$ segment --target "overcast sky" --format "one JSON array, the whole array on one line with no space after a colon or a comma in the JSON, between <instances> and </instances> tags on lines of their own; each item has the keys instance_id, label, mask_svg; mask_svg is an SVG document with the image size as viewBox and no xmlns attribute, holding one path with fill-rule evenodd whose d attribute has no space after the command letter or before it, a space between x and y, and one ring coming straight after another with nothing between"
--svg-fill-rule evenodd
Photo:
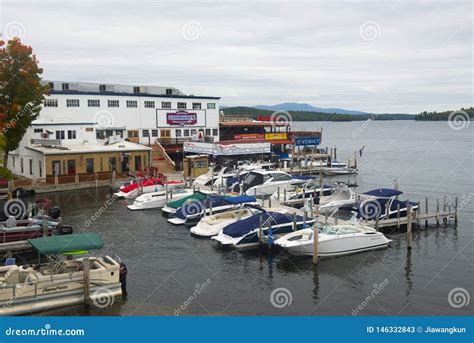
<instances>
[{"instance_id":1,"label":"overcast sky","mask_svg":"<svg viewBox=\"0 0 474 343\"><path fill-rule=\"evenodd\" d=\"M251 105L287 102L303 102L322 107L338 107L372 112L415 113L425 110L449 110L472 105L473 41L473 10L471 2L450 2L344 1L337 2L305 1L255 2L213 0L187 2L143 1L44 1L31 2L19 0L7 1L1 0L1 27L3 39L19 34L23 41L32 46L40 61L46 79L134 84L174 86L188 94L222 96L221 105Z\"/></svg>"}]
</instances>

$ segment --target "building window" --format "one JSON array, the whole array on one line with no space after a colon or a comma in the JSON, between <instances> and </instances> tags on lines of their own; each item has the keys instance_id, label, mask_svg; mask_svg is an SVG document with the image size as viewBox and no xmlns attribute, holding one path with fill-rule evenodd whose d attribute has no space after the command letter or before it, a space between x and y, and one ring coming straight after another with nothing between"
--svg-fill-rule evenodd
<instances>
[{"instance_id":1,"label":"building window","mask_svg":"<svg viewBox=\"0 0 474 343\"><path fill-rule=\"evenodd\" d=\"M65 139L65 131L63 130L60 130L56 131L56 139L61 140L61 139Z\"/></svg>"},{"instance_id":2,"label":"building window","mask_svg":"<svg viewBox=\"0 0 474 343\"><path fill-rule=\"evenodd\" d=\"M208 103L207 105L207 109L215 109L216 108L216 104L214 103Z\"/></svg>"},{"instance_id":3,"label":"building window","mask_svg":"<svg viewBox=\"0 0 474 343\"><path fill-rule=\"evenodd\" d=\"M183 132L183 136L185 137L189 137L189 129L185 129Z\"/></svg>"},{"instance_id":4,"label":"building window","mask_svg":"<svg viewBox=\"0 0 474 343\"><path fill-rule=\"evenodd\" d=\"M142 130L142 137L149 137L149 130Z\"/></svg>"},{"instance_id":5,"label":"building window","mask_svg":"<svg viewBox=\"0 0 474 343\"><path fill-rule=\"evenodd\" d=\"M68 130L68 139L76 139L76 131L74 130Z\"/></svg>"},{"instance_id":6,"label":"building window","mask_svg":"<svg viewBox=\"0 0 474 343\"><path fill-rule=\"evenodd\" d=\"M29 171L30 175L33 175L33 160L31 159L29 159Z\"/></svg>"},{"instance_id":7,"label":"building window","mask_svg":"<svg viewBox=\"0 0 474 343\"><path fill-rule=\"evenodd\" d=\"M67 99L66 102L67 107L79 107L79 99Z\"/></svg>"},{"instance_id":8,"label":"building window","mask_svg":"<svg viewBox=\"0 0 474 343\"><path fill-rule=\"evenodd\" d=\"M43 129L41 128L36 128L38 129L34 129L34 133L42 133L43 131Z\"/></svg>"},{"instance_id":9,"label":"building window","mask_svg":"<svg viewBox=\"0 0 474 343\"><path fill-rule=\"evenodd\" d=\"M135 100L127 100L126 102L126 106L129 108L136 108L137 106L137 101Z\"/></svg>"},{"instance_id":10,"label":"building window","mask_svg":"<svg viewBox=\"0 0 474 343\"><path fill-rule=\"evenodd\" d=\"M39 166L39 176L40 178L43 177L43 172L42 161L38 161L39 163L38 162Z\"/></svg>"},{"instance_id":11,"label":"building window","mask_svg":"<svg viewBox=\"0 0 474 343\"><path fill-rule=\"evenodd\" d=\"M99 91L102 92L106 92L106 85L99 85Z\"/></svg>"},{"instance_id":12,"label":"building window","mask_svg":"<svg viewBox=\"0 0 474 343\"><path fill-rule=\"evenodd\" d=\"M44 107L58 107L58 100L56 99L45 99L44 103Z\"/></svg>"},{"instance_id":13,"label":"building window","mask_svg":"<svg viewBox=\"0 0 474 343\"><path fill-rule=\"evenodd\" d=\"M213 132L213 136L218 136L218 129L214 129L212 130Z\"/></svg>"},{"instance_id":14,"label":"building window","mask_svg":"<svg viewBox=\"0 0 474 343\"><path fill-rule=\"evenodd\" d=\"M116 158L114 157L109 157L109 167L110 171L112 171L116 170Z\"/></svg>"},{"instance_id":15,"label":"building window","mask_svg":"<svg viewBox=\"0 0 474 343\"><path fill-rule=\"evenodd\" d=\"M166 89L166 95L172 95L172 89Z\"/></svg>"},{"instance_id":16,"label":"building window","mask_svg":"<svg viewBox=\"0 0 474 343\"><path fill-rule=\"evenodd\" d=\"M177 108L180 109L186 109L187 107L187 106L186 102L178 102L177 104Z\"/></svg>"},{"instance_id":17,"label":"building window","mask_svg":"<svg viewBox=\"0 0 474 343\"><path fill-rule=\"evenodd\" d=\"M192 105L193 109L201 109L201 103L193 103Z\"/></svg>"},{"instance_id":18,"label":"building window","mask_svg":"<svg viewBox=\"0 0 474 343\"><path fill-rule=\"evenodd\" d=\"M92 158L87 158L86 161L86 172L90 174L93 173L94 173L94 159Z\"/></svg>"},{"instance_id":19,"label":"building window","mask_svg":"<svg viewBox=\"0 0 474 343\"><path fill-rule=\"evenodd\" d=\"M153 101L145 101L144 103L144 107L147 108L155 108L155 102Z\"/></svg>"},{"instance_id":20,"label":"building window","mask_svg":"<svg viewBox=\"0 0 474 343\"><path fill-rule=\"evenodd\" d=\"M154 129L152 131L152 137L158 137L158 130Z\"/></svg>"},{"instance_id":21,"label":"building window","mask_svg":"<svg viewBox=\"0 0 474 343\"><path fill-rule=\"evenodd\" d=\"M69 90L69 83L63 83L62 86L62 90L64 91Z\"/></svg>"},{"instance_id":22,"label":"building window","mask_svg":"<svg viewBox=\"0 0 474 343\"><path fill-rule=\"evenodd\" d=\"M12 156L13 168L17 167L16 166L16 160L15 156Z\"/></svg>"},{"instance_id":23,"label":"building window","mask_svg":"<svg viewBox=\"0 0 474 343\"><path fill-rule=\"evenodd\" d=\"M48 82L48 83L50 90L54 90L54 82Z\"/></svg>"},{"instance_id":24,"label":"building window","mask_svg":"<svg viewBox=\"0 0 474 343\"><path fill-rule=\"evenodd\" d=\"M24 165L23 158L21 158L20 161L20 165L21 173L24 173Z\"/></svg>"},{"instance_id":25,"label":"building window","mask_svg":"<svg viewBox=\"0 0 474 343\"><path fill-rule=\"evenodd\" d=\"M172 102L162 102L162 108L165 109L170 109L172 108L171 103Z\"/></svg>"},{"instance_id":26,"label":"building window","mask_svg":"<svg viewBox=\"0 0 474 343\"><path fill-rule=\"evenodd\" d=\"M210 136L211 134L211 129L207 128L205 130L205 134L206 136Z\"/></svg>"},{"instance_id":27,"label":"building window","mask_svg":"<svg viewBox=\"0 0 474 343\"><path fill-rule=\"evenodd\" d=\"M100 107L100 100L96 99L88 99L88 107Z\"/></svg>"},{"instance_id":28,"label":"building window","mask_svg":"<svg viewBox=\"0 0 474 343\"><path fill-rule=\"evenodd\" d=\"M119 107L119 100L108 100L108 107Z\"/></svg>"},{"instance_id":29,"label":"building window","mask_svg":"<svg viewBox=\"0 0 474 343\"><path fill-rule=\"evenodd\" d=\"M195 136L197 134L197 130L195 129L191 129L191 136Z\"/></svg>"},{"instance_id":30,"label":"building window","mask_svg":"<svg viewBox=\"0 0 474 343\"><path fill-rule=\"evenodd\" d=\"M93 132L94 129L90 127L84 129L86 130L84 131L89 132Z\"/></svg>"},{"instance_id":31,"label":"building window","mask_svg":"<svg viewBox=\"0 0 474 343\"><path fill-rule=\"evenodd\" d=\"M181 137L181 129L176 129L175 132L175 136L178 137L176 138Z\"/></svg>"},{"instance_id":32,"label":"building window","mask_svg":"<svg viewBox=\"0 0 474 343\"><path fill-rule=\"evenodd\" d=\"M133 87L133 92L136 93L140 93L140 87Z\"/></svg>"}]
</instances>

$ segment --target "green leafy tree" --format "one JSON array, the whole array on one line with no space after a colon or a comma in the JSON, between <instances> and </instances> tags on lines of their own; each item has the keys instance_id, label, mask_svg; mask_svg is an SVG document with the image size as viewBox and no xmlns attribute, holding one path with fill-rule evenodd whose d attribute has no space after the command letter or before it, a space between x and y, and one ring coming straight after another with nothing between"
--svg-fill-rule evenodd
<instances>
[{"instance_id":1,"label":"green leafy tree","mask_svg":"<svg viewBox=\"0 0 474 343\"><path fill-rule=\"evenodd\" d=\"M6 43L0 40L0 132L2 136L0 140L0 147L3 152L3 168L7 168L8 158L9 153L18 148L21 141L32 121L38 117L45 94L48 92L48 87L41 84L41 75L43 71L38 65L38 61L33 53L32 48L22 44L18 38L14 38Z\"/></svg>"}]
</instances>

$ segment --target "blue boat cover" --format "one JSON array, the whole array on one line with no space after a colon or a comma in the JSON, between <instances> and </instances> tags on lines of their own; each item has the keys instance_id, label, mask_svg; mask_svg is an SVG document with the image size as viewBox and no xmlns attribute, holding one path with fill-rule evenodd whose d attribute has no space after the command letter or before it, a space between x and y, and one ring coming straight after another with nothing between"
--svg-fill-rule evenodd
<instances>
[{"instance_id":1,"label":"blue boat cover","mask_svg":"<svg viewBox=\"0 0 474 343\"><path fill-rule=\"evenodd\" d=\"M380 189L376 189L363 193L363 194L377 197L381 197L386 198L396 196L403 194L404 193L398 190L385 188L378 188Z\"/></svg>"},{"instance_id":2,"label":"blue boat cover","mask_svg":"<svg viewBox=\"0 0 474 343\"><path fill-rule=\"evenodd\" d=\"M264 226L268 226L268 221L272 225L276 225L288 223L293 223L293 216L288 214L284 214L276 212L263 212L263 213L252 216L246 219L241 220L234 223L230 224L223 229L223 233L229 236L234 237L241 237L258 228L260 224L260 217L262 217L262 222ZM297 223L303 221L303 217L299 216L296 216Z\"/></svg>"},{"instance_id":3,"label":"blue boat cover","mask_svg":"<svg viewBox=\"0 0 474 343\"><path fill-rule=\"evenodd\" d=\"M386 210L386 204L392 200L388 198L379 198L377 199L371 200L361 204L357 210L357 218L364 218L366 214L369 219L374 219L378 216L383 217L387 215ZM397 210L397 206L400 205L400 211L406 211L406 207L407 202L394 199L390 204L390 208L389 210L393 212ZM415 202L409 202L412 207L419 205Z\"/></svg>"},{"instance_id":4,"label":"blue boat cover","mask_svg":"<svg viewBox=\"0 0 474 343\"><path fill-rule=\"evenodd\" d=\"M256 202L256 198L253 196L245 196L241 195L243 196L229 196L225 198L225 202L226 201L231 204L239 204L251 202Z\"/></svg>"}]
</instances>

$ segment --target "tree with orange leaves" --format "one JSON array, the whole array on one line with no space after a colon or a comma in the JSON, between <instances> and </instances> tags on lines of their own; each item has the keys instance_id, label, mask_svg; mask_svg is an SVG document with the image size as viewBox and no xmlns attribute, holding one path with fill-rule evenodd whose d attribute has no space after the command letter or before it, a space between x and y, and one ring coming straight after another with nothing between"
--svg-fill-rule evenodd
<instances>
[{"instance_id":1,"label":"tree with orange leaves","mask_svg":"<svg viewBox=\"0 0 474 343\"><path fill-rule=\"evenodd\" d=\"M48 86L43 86L40 82L43 70L38 65L38 61L32 51L32 47L22 44L19 38L13 38L6 43L0 39L0 132L2 136L0 138L0 147L4 153L3 167L7 169L8 157L9 153L18 148L21 141L32 121L38 117L44 97L48 90Z\"/></svg>"}]
</instances>

